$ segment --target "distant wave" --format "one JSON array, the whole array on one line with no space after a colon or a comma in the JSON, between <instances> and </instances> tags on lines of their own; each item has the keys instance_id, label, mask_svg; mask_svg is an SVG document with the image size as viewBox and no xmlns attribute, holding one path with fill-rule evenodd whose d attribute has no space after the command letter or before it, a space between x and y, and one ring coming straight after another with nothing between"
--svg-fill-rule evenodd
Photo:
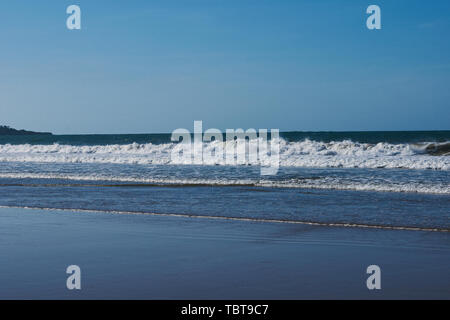
<instances>
[{"instance_id":1,"label":"distant wave","mask_svg":"<svg viewBox=\"0 0 450 320\"><path fill-rule=\"evenodd\" d=\"M66 184L57 184L37 182L40 186L79 186L79 182L95 182L90 186L115 187L125 186L121 183L131 184L134 187L141 187L160 186L175 187L210 186L230 187L234 186L247 187L286 188L335 190L393 192L417 193L450 195L450 184L439 183L407 182L399 182L383 180L363 181L351 180L340 177L323 177L270 180L262 179L239 179L217 178L208 179L194 178L175 179L171 178L147 178L99 175L54 174L18 173L0 173L0 178L15 179L42 179L63 180L70 181ZM24 186L33 185L28 180ZM21 184L16 182L12 185L17 186Z\"/></svg>"},{"instance_id":2,"label":"distant wave","mask_svg":"<svg viewBox=\"0 0 450 320\"><path fill-rule=\"evenodd\" d=\"M354 142L350 140L323 142L306 139L301 141L291 142L280 139L280 166L307 167L375 168L433 169L438 170L450 170L450 142L440 143L402 144L378 143L374 144ZM22 144L18 145L4 144L0 145L0 161L17 162L77 163L106 163L129 164L186 164L171 160L171 153L176 144L172 143L154 144L150 143L140 144L136 143L86 146L78 146L59 144L43 145ZM214 141L209 143L204 143L204 152L212 153L219 142ZM225 159L214 160L212 159L202 164L211 165L225 165ZM252 164L246 161L242 164Z\"/></svg>"}]
</instances>

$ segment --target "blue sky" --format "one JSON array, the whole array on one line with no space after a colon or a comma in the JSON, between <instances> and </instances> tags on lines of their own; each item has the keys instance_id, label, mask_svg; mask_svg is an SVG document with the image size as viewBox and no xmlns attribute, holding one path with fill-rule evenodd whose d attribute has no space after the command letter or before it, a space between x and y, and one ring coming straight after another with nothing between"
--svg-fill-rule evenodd
<instances>
[{"instance_id":1,"label":"blue sky","mask_svg":"<svg viewBox=\"0 0 450 320\"><path fill-rule=\"evenodd\" d=\"M362 1L358 0L334 1L241 0L129 1L30 1L1 1L0 8L0 123L19 128L49 131L56 133L129 133L170 132L177 128L193 129L193 120L203 120L205 128L277 128L281 130L320 131L375 130L450 130L450 1ZM381 6L382 29L373 31L366 29L366 9L371 3ZM82 30L66 29L66 8L72 4L80 5L82 13Z\"/></svg>"}]
</instances>

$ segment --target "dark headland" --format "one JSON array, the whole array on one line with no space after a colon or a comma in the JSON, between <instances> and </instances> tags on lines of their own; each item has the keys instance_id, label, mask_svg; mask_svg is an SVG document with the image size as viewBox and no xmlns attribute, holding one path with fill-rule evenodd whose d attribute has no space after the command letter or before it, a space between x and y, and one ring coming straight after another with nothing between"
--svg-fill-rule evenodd
<instances>
[{"instance_id":1,"label":"dark headland","mask_svg":"<svg viewBox=\"0 0 450 320\"><path fill-rule=\"evenodd\" d=\"M0 135L52 135L52 133L48 132L38 132L22 130L19 130L11 128L8 126L0 126Z\"/></svg>"}]
</instances>

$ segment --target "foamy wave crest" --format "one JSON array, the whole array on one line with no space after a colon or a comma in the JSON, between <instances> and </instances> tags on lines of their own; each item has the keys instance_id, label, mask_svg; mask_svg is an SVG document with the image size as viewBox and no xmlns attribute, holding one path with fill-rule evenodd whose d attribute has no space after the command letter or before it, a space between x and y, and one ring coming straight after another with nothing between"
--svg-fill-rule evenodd
<instances>
[{"instance_id":1,"label":"foamy wave crest","mask_svg":"<svg viewBox=\"0 0 450 320\"><path fill-rule=\"evenodd\" d=\"M64 174L46 173L42 174L30 173L0 173L0 178L19 179L38 179L67 180L69 185L73 185L74 181L99 182L92 185L111 186L119 186L115 183L137 183L146 186L152 185L159 186L233 186L279 188L318 189L360 191L394 192L435 194L450 195L450 184L439 182L430 183L407 181L409 182L401 182L385 180L381 181L374 180L369 182L365 180L361 181L335 177L310 178L273 180L248 178L244 179L212 178L213 179L199 178L166 178L122 176L115 176L100 174Z\"/></svg>"},{"instance_id":2,"label":"foamy wave crest","mask_svg":"<svg viewBox=\"0 0 450 320\"><path fill-rule=\"evenodd\" d=\"M309 140L305 140L300 142L289 142L283 141L281 149L281 164L285 166L314 167L332 167L355 168L392 168L421 169L450 170L450 158L444 155L436 156L431 156L423 151L427 149L418 149L408 144L392 144L381 142L376 144L360 143L347 140L327 143Z\"/></svg>"},{"instance_id":3,"label":"foamy wave crest","mask_svg":"<svg viewBox=\"0 0 450 320\"><path fill-rule=\"evenodd\" d=\"M450 158L447 151L449 143L416 145L380 143L376 144L360 143L348 140L325 143L306 139L302 141L290 142L280 139L280 166L309 167L375 168L395 168L418 169L450 170ZM185 164L226 165L225 156L237 157L233 147L224 148L224 158L204 157L203 162L181 161L172 161L171 155L177 143L154 144L150 143L142 144L133 143L125 145L109 145L77 146L56 144L50 145L33 145L27 144L17 145L5 144L0 146L0 161L17 162L77 163L106 163L129 164ZM203 144L203 154L212 154L221 142L215 141ZM252 158L247 154L246 159L238 164L256 164L248 160ZM250 148L245 148L248 153ZM261 155L257 156L261 159Z\"/></svg>"}]
</instances>

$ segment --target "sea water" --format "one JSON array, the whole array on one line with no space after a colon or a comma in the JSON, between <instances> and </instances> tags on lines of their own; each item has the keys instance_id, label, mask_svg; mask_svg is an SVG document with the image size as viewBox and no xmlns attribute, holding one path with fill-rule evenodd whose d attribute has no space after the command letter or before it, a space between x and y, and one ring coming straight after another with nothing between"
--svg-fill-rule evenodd
<instances>
[{"instance_id":1,"label":"sea water","mask_svg":"<svg viewBox=\"0 0 450 320\"><path fill-rule=\"evenodd\" d=\"M170 134L128 135L106 135L0 136L0 206L15 207L48 208L165 214L236 219L265 220L287 223L305 223L329 225L402 229L406 228L445 232L450 231L450 131L426 132L292 132L280 134L280 167L277 174L272 176L261 176L259 167L245 162L240 165L227 165L223 160L212 163L174 163L170 157L175 144L170 139ZM213 149L215 141L203 145L205 151Z\"/></svg>"}]
</instances>

